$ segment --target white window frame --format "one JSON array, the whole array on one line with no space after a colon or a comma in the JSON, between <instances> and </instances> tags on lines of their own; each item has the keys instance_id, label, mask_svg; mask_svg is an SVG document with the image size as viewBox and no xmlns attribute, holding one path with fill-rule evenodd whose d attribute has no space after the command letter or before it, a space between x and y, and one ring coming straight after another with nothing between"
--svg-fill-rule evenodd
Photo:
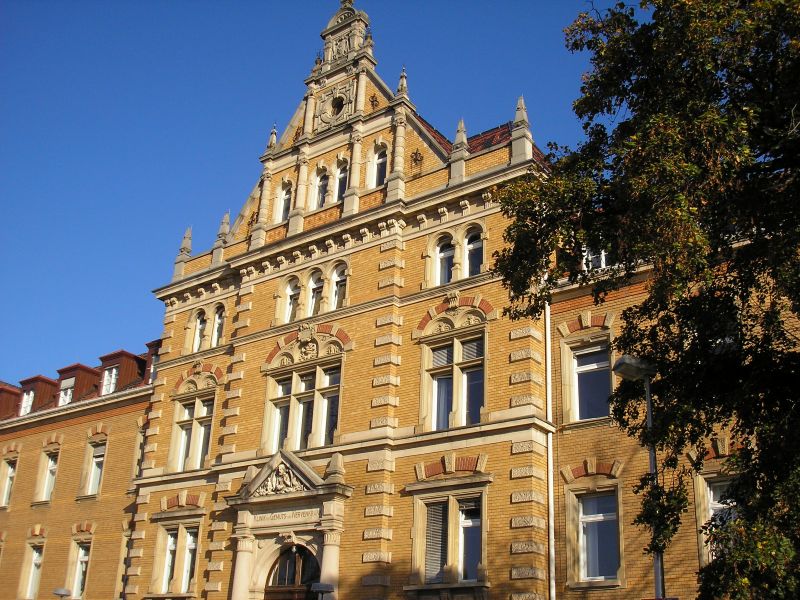
<instances>
[{"instance_id":1,"label":"white window frame","mask_svg":"<svg viewBox=\"0 0 800 600\"><path fill-rule=\"evenodd\" d=\"M71 377L61 380L57 405L60 407L68 404L72 402L75 384L75 377Z\"/></svg>"},{"instance_id":2,"label":"white window frame","mask_svg":"<svg viewBox=\"0 0 800 600\"><path fill-rule=\"evenodd\" d=\"M0 464L0 496L0 507L7 507L10 503L12 497L14 482L16 475L19 457L4 458Z\"/></svg>"},{"instance_id":3,"label":"white window frame","mask_svg":"<svg viewBox=\"0 0 800 600\"><path fill-rule=\"evenodd\" d=\"M225 316L225 311L224 307L220 305L214 311L214 316L211 337L211 347L216 347L223 341Z\"/></svg>"},{"instance_id":4,"label":"white window frame","mask_svg":"<svg viewBox=\"0 0 800 600\"><path fill-rule=\"evenodd\" d=\"M33 403L35 399L35 390L31 389L23 392L21 404L20 405L19 416L23 416L27 415L31 412Z\"/></svg>"},{"instance_id":5,"label":"white window frame","mask_svg":"<svg viewBox=\"0 0 800 600\"><path fill-rule=\"evenodd\" d=\"M478 275L482 272L484 263L484 251L483 234L481 230L472 229L467 232L464 239L463 277L466 278ZM480 250L480 261L477 265L477 272L473 274L469 274L473 267L472 252L476 253ZM471 242L472 238L478 238Z\"/></svg>"},{"instance_id":6,"label":"white window frame","mask_svg":"<svg viewBox=\"0 0 800 600\"><path fill-rule=\"evenodd\" d=\"M335 200L337 203L343 201L345 195L349 185L349 163L346 161L339 161L337 165L335 183ZM343 180L344 185L341 184Z\"/></svg>"},{"instance_id":7,"label":"white window frame","mask_svg":"<svg viewBox=\"0 0 800 600\"><path fill-rule=\"evenodd\" d=\"M580 415L580 402L578 382L577 357L586 353L605 349L608 356L608 367L600 367L608 370L609 394L613 391L615 383L614 373L610 366L614 364L614 353L612 348L608 331L599 332L595 331L590 333L584 332L578 332L574 335L561 340L560 345L561 385L563 420L565 424L591 422L597 420L610 418L610 412L596 417L588 417ZM585 367L581 372L590 372Z\"/></svg>"},{"instance_id":8,"label":"white window frame","mask_svg":"<svg viewBox=\"0 0 800 600\"><path fill-rule=\"evenodd\" d=\"M307 299L307 308L308 316L316 316L322 312L322 304L324 296L323 292L324 284L324 279L321 271L314 270L308 280Z\"/></svg>"},{"instance_id":9,"label":"white window frame","mask_svg":"<svg viewBox=\"0 0 800 600\"><path fill-rule=\"evenodd\" d=\"M279 210L277 217L278 222L288 221L291 210L292 192L292 186L288 184L281 187L279 195Z\"/></svg>"},{"instance_id":10,"label":"white window frame","mask_svg":"<svg viewBox=\"0 0 800 600\"><path fill-rule=\"evenodd\" d=\"M311 210L317 210L326 206L327 202L327 198L329 191L331 178L326 171L319 172L315 179L315 183L312 197L314 204ZM325 187L321 186L325 180Z\"/></svg>"},{"instance_id":11,"label":"white window frame","mask_svg":"<svg viewBox=\"0 0 800 600\"><path fill-rule=\"evenodd\" d=\"M119 365L113 365L104 369L103 373L102 388L101 396L112 394L117 390L117 386L119 373Z\"/></svg>"},{"instance_id":12,"label":"white window frame","mask_svg":"<svg viewBox=\"0 0 800 600\"><path fill-rule=\"evenodd\" d=\"M285 299L284 323L289 323L297 320L299 316L299 305L301 294L300 282L296 277L292 277L285 285L284 293Z\"/></svg>"},{"instance_id":13,"label":"white window frame","mask_svg":"<svg viewBox=\"0 0 800 600\"><path fill-rule=\"evenodd\" d=\"M271 373L268 388L270 398L267 403L268 422L266 439L268 453L273 454L281 448L282 431L287 432L283 441L283 448L294 451L327 446L335 441L340 422L342 365L341 358L312 364L299 365L278 369ZM332 398L336 398L336 425L332 428L328 421L331 417ZM305 410L312 409L310 421L306 421ZM304 436L304 424L311 424L311 430ZM335 382L331 382L330 377L332 373L339 373ZM311 384L305 384L310 378Z\"/></svg>"},{"instance_id":14,"label":"white window frame","mask_svg":"<svg viewBox=\"0 0 800 600\"><path fill-rule=\"evenodd\" d=\"M200 310L195 315L193 321L194 321L193 326L192 339L191 352L197 352L203 349L203 345L207 323L207 318L204 310Z\"/></svg>"},{"instance_id":15,"label":"white window frame","mask_svg":"<svg viewBox=\"0 0 800 600\"><path fill-rule=\"evenodd\" d=\"M205 468L205 464L210 454L215 405L214 395L199 395L191 394L175 399L175 422L172 447L173 451L170 462L173 472L180 472L201 469Z\"/></svg>"},{"instance_id":16,"label":"white window frame","mask_svg":"<svg viewBox=\"0 0 800 600\"><path fill-rule=\"evenodd\" d=\"M610 349L607 345L599 344L579 347L572 350L573 361L572 368L574 379L573 383L574 387L574 407L577 420L584 420L597 418L601 418L609 416L608 410L605 415L585 416L581 415L580 402L580 389L579 384L580 376L585 373L591 373L603 370L608 372L608 394L610 395L613 390L611 379L611 368ZM606 356L606 360L594 363L588 366L579 367L577 363L580 356L600 352L604 352Z\"/></svg>"},{"instance_id":17,"label":"white window frame","mask_svg":"<svg viewBox=\"0 0 800 600\"><path fill-rule=\"evenodd\" d=\"M566 532L567 584L570 589L617 588L626 586L623 526L624 521L623 506L621 497L623 488L619 480L600 475L581 478L564 486L565 502ZM581 499L602 494L613 495L615 499L617 532L618 566L616 576L607 578L588 578L585 574L585 541L583 537L583 522L581 518Z\"/></svg>"},{"instance_id":18,"label":"white window frame","mask_svg":"<svg viewBox=\"0 0 800 600\"><path fill-rule=\"evenodd\" d=\"M347 305L347 294L348 282L347 265L340 264L333 270L333 274L331 280L331 295L330 310L334 310L342 308Z\"/></svg>"},{"instance_id":19,"label":"white window frame","mask_svg":"<svg viewBox=\"0 0 800 600\"><path fill-rule=\"evenodd\" d=\"M193 522L181 523L163 524L158 545L160 550L156 553L162 557L159 569L155 574L153 588L157 593L165 595L169 594L194 595L197 590L198 559L200 554L200 524Z\"/></svg>"},{"instance_id":20,"label":"white window frame","mask_svg":"<svg viewBox=\"0 0 800 600\"><path fill-rule=\"evenodd\" d=\"M39 496L39 501L44 502L50 502L54 491L58 471L59 451L49 451L43 453L43 478L41 484L41 490Z\"/></svg>"},{"instance_id":21,"label":"white window frame","mask_svg":"<svg viewBox=\"0 0 800 600\"><path fill-rule=\"evenodd\" d=\"M105 462L107 447L107 443L103 442L89 445L90 454L89 458L87 484L86 491L86 495L98 495L100 490Z\"/></svg>"},{"instance_id":22,"label":"white window frame","mask_svg":"<svg viewBox=\"0 0 800 600\"><path fill-rule=\"evenodd\" d=\"M617 540L619 540L619 522L616 509L613 513L601 513L589 515L584 515L584 504L587 499L603 496L613 498L616 504L617 498L614 492L607 491L593 494L584 494L577 497L579 514L579 530L578 530L580 553L580 575L581 581L605 581L617 578L616 573L612 576L590 576L587 571L588 567L587 562L590 550L587 546L587 538L585 534L585 530L587 526L593 523L600 523L613 522L616 524Z\"/></svg>"},{"instance_id":23,"label":"white window frame","mask_svg":"<svg viewBox=\"0 0 800 600\"><path fill-rule=\"evenodd\" d=\"M467 330L454 335L451 331L444 335L433 336L423 341L425 348L423 355L424 364L423 375L423 404L427 404L427 408L424 412L422 421L426 431L436 431L468 426L480 425L480 416L486 401L486 345L485 331L482 326L480 329ZM438 396L437 378L451 376L452 386L451 411L448 418L448 427L444 429L437 427L437 412L438 404L441 400ZM478 370L482 372L483 385L481 392L481 404L478 410L478 422L467 423L469 415L469 388L467 384L467 374ZM435 352L446 347L451 347L452 362L438 366L434 365ZM480 356L464 358L464 346L477 341L480 345Z\"/></svg>"},{"instance_id":24,"label":"white window frame","mask_svg":"<svg viewBox=\"0 0 800 600\"><path fill-rule=\"evenodd\" d=\"M454 278L455 256L455 245L453 239L449 236L440 238L437 242L435 247L434 266L434 280L436 286L445 285L453 282ZM446 267L446 260L449 259L450 264L449 273Z\"/></svg>"},{"instance_id":25,"label":"white window frame","mask_svg":"<svg viewBox=\"0 0 800 600\"><path fill-rule=\"evenodd\" d=\"M70 587L72 591L72 598L77 599L84 598L86 591L86 587L88 576L91 553L91 543L86 541L75 541L75 555L76 561L72 581Z\"/></svg>"},{"instance_id":26,"label":"white window frame","mask_svg":"<svg viewBox=\"0 0 800 600\"><path fill-rule=\"evenodd\" d=\"M38 595L39 591L44 554L44 543L29 544L27 548L28 555L27 560L27 572L24 579L25 582L23 591L25 599L35 599Z\"/></svg>"}]
</instances>

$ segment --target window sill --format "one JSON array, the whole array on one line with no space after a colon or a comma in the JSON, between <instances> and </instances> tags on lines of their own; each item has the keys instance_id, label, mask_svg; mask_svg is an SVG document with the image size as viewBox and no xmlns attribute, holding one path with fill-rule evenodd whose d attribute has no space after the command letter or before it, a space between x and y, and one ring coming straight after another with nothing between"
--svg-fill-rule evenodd
<instances>
[{"instance_id":1,"label":"window sill","mask_svg":"<svg viewBox=\"0 0 800 600\"><path fill-rule=\"evenodd\" d=\"M98 497L98 493L93 493L95 494L85 494L79 495L75 498L77 502L88 500L96 500Z\"/></svg>"},{"instance_id":2,"label":"window sill","mask_svg":"<svg viewBox=\"0 0 800 600\"><path fill-rule=\"evenodd\" d=\"M561 425L560 430L567 433L573 430L602 426L605 425L611 427L615 426L611 416L604 416L594 418L568 422Z\"/></svg>"},{"instance_id":3,"label":"window sill","mask_svg":"<svg viewBox=\"0 0 800 600\"><path fill-rule=\"evenodd\" d=\"M476 581L460 581L462 582L446 583L433 583L417 585L409 585L403 586L403 590L407 592L413 592L417 591L422 592L437 590L448 590L453 589L457 590L461 589L480 588L491 588L491 583L484 581L480 582Z\"/></svg>"},{"instance_id":4,"label":"window sill","mask_svg":"<svg viewBox=\"0 0 800 600\"><path fill-rule=\"evenodd\" d=\"M31 502L31 507L39 507L48 506L52 503L51 502L50 500L39 500Z\"/></svg>"},{"instance_id":5,"label":"window sill","mask_svg":"<svg viewBox=\"0 0 800 600\"><path fill-rule=\"evenodd\" d=\"M619 588L624 587L624 583L619 579L607 579L609 580L576 581L568 582L568 588L573 589L596 589Z\"/></svg>"},{"instance_id":6,"label":"window sill","mask_svg":"<svg viewBox=\"0 0 800 600\"><path fill-rule=\"evenodd\" d=\"M193 598L197 598L197 594L194 592L186 592L182 593L146 594L144 596L145 600L150 599L178 599Z\"/></svg>"}]
</instances>

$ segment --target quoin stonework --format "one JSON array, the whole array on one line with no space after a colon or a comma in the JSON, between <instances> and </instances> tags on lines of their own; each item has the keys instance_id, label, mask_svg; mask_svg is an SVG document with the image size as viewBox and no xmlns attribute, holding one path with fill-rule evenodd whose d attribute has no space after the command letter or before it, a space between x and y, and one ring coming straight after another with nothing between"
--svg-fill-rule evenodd
<instances>
[{"instance_id":1,"label":"quoin stonework","mask_svg":"<svg viewBox=\"0 0 800 600\"><path fill-rule=\"evenodd\" d=\"M512 120L474 136L458 121L452 141L422 117L413 103L405 71L390 86L379 76L368 16L345 0L321 32L325 47L305 81L307 90L284 132L272 131L262 157L263 172L237 216L223 216L213 248L194 253L188 229L174 263L174 277L155 292L165 306L163 335L139 355L121 350L102 357L97 366L73 365L58 371L58 380L38 375L0 391L0 598L51 598L54 588L67 588L72 598L138 600L147 598L386 600L465 600L624 599L653 597L652 562L642 551L647 535L631 523L640 502L631 489L648 467L647 453L611 423L606 400L615 382L610 344L618 328L622 309L643 297L643 282L635 283L596 308L586 290L564 285L540 321L511 321L502 314L508 295L489 267L507 224L493 193L497 186L528 173L546 177L546 165L533 140L524 100L505 99ZM714 477L727 443L717 440L707 473L695 480L695 498L682 528L665 559L669 596L693 598L696 571L708 556L699 528L716 509L725 482ZM604 255L587 251L587 260L604 261Z\"/></svg>"}]
</instances>

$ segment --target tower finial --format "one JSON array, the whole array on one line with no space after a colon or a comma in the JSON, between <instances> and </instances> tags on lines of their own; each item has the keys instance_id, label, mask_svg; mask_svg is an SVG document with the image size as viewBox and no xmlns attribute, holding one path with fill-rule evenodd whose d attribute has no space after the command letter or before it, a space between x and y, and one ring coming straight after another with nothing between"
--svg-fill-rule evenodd
<instances>
[{"instance_id":1,"label":"tower finial","mask_svg":"<svg viewBox=\"0 0 800 600\"><path fill-rule=\"evenodd\" d=\"M401 72L398 86L396 94L404 96L408 94L407 80L407 76L405 66L403 66Z\"/></svg>"},{"instance_id":2,"label":"tower finial","mask_svg":"<svg viewBox=\"0 0 800 600\"><path fill-rule=\"evenodd\" d=\"M217 236L219 239L223 240L228 234L230 230L230 216L229 212L230 211L226 212L221 221Z\"/></svg>"},{"instance_id":3,"label":"tower finial","mask_svg":"<svg viewBox=\"0 0 800 600\"><path fill-rule=\"evenodd\" d=\"M188 226L184 234L180 248L179 253L187 256L190 255L192 247L192 227Z\"/></svg>"},{"instance_id":4,"label":"tower finial","mask_svg":"<svg viewBox=\"0 0 800 600\"><path fill-rule=\"evenodd\" d=\"M515 112L514 125L518 125L523 124L527 126L528 124L528 117L526 108L523 96L520 96L518 99Z\"/></svg>"},{"instance_id":5,"label":"tower finial","mask_svg":"<svg viewBox=\"0 0 800 600\"><path fill-rule=\"evenodd\" d=\"M277 139L277 132L276 125L274 122L271 130L268 144L268 148L272 148L276 145Z\"/></svg>"}]
</instances>

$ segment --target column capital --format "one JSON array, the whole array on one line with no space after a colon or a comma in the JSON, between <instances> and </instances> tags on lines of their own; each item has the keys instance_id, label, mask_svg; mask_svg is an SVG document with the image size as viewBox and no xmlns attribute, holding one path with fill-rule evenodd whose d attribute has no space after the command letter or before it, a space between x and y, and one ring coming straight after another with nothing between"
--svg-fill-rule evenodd
<instances>
[{"instance_id":1,"label":"column capital","mask_svg":"<svg viewBox=\"0 0 800 600\"><path fill-rule=\"evenodd\" d=\"M341 542L341 530L324 530L324 541L323 539L324 546L334 545L335 546L339 546Z\"/></svg>"}]
</instances>

